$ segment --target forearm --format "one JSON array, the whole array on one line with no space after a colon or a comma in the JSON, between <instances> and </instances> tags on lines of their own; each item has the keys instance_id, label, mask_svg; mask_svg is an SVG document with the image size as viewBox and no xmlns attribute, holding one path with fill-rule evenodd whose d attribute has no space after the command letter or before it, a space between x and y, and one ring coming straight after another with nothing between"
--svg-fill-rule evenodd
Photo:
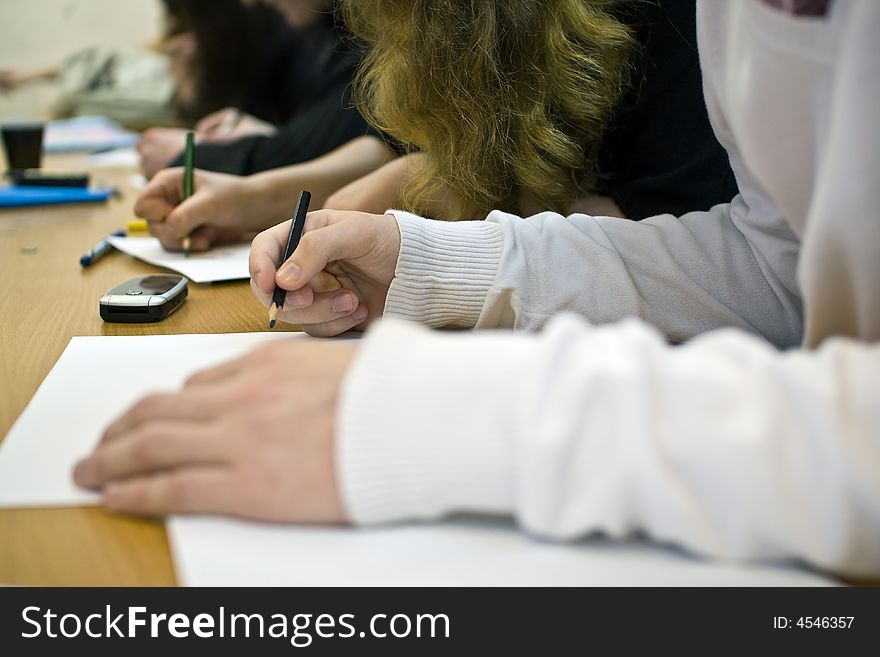
<instances>
[{"instance_id":1,"label":"forearm","mask_svg":"<svg viewBox=\"0 0 880 657\"><path fill-rule=\"evenodd\" d=\"M660 329L670 339L679 341L721 326L735 326L763 335L779 346L797 344L801 336L801 307L793 275L798 243L779 224L771 234L747 226L741 231L738 221L749 212L740 196L733 203L678 218L666 215L635 223L614 218L544 213L526 219L495 211L483 222L436 223L395 211L401 231L401 254L385 307L385 315L416 321L431 326L537 329L562 310L574 311L595 323L613 322L625 317L640 317ZM762 254L755 246L756 238L769 255Z\"/></svg>"},{"instance_id":2,"label":"forearm","mask_svg":"<svg viewBox=\"0 0 880 657\"><path fill-rule=\"evenodd\" d=\"M573 201L568 211L573 214L586 214L594 216L606 216L611 217L628 218L613 198L594 194L578 198Z\"/></svg>"},{"instance_id":3,"label":"forearm","mask_svg":"<svg viewBox=\"0 0 880 657\"><path fill-rule=\"evenodd\" d=\"M777 346L799 345L802 334L802 310L794 273L798 243L780 221L771 236L738 220L749 213L741 196L731 203L677 217L663 215L635 223L614 218L575 215L565 218L547 213L526 220L499 213L489 217L501 226L505 245L498 272L476 326L488 328L505 325L512 316L514 328L538 329L562 310L574 311L598 325L638 316L661 331L670 340L680 342L712 329L733 326L764 336Z\"/></svg>"},{"instance_id":4,"label":"forearm","mask_svg":"<svg viewBox=\"0 0 880 657\"><path fill-rule=\"evenodd\" d=\"M660 335L636 321L609 329L595 328L570 316L556 320L539 336L491 333L442 335L387 321L368 336L347 381L338 415L337 468L350 518L359 523L438 517L454 512L478 511L512 513L529 532L556 539L572 539L599 531L617 537L640 533L713 557L751 559L795 559L855 577L880 574L880 447L876 432L880 422L880 346L840 340L827 343L819 352L777 352L759 340L735 331L716 332L682 347L669 347Z\"/></svg>"},{"instance_id":5,"label":"forearm","mask_svg":"<svg viewBox=\"0 0 880 657\"><path fill-rule=\"evenodd\" d=\"M344 185L367 174L396 156L378 137L366 136L354 139L321 157L311 161L250 175L248 179L263 210L262 214L266 223L261 228L267 228L291 214L293 201L300 190L309 190L312 195L312 208L322 207L328 196Z\"/></svg>"}]
</instances>

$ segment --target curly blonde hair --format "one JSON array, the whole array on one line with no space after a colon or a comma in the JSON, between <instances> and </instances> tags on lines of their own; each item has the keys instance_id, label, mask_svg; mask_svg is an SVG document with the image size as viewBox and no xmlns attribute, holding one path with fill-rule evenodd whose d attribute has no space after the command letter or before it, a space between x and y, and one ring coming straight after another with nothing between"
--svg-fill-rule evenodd
<instances>
[{"instance_id":1,"label":"curly blonde hair","mask_svg":"<svg viewBox=\"0 0 880 657\"><path fill-rule=\"evenodd\" d=\"M424 213L432 198L450 194L453 217L485 215L491 208L516 209L525 197L545 208L564 212L573 199L596 184L596 163L604 131L627 84L635 42L631 29L612 17L608 0L340 0L345 19L353 34L369 48L356 80L356 96L363 115L377 128L399 142L407 152L424 152L425 164L410 179L402 195L408 209Z\"/></svg>"}]
</instances>

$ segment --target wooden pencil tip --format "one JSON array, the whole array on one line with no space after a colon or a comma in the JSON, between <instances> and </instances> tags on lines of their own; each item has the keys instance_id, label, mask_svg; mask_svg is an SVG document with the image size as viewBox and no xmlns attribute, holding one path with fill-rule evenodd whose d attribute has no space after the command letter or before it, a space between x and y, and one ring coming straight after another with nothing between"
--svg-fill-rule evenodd
<instances>
[{"instance_id":1,"label":"wooden pencil tip","mask_svg":"<svg viewBox=\"0 0 880 657\"><path fill-rule=\"evenodd\" d=\"M279 309L275 303L273 302L269 309L269 327L270 329L274 328L279 313Z\"/></svg>"},{"instance_id":2,"label":"wooden pencil tip","mask_svg":"<svg viewBox=\"0 0 880 657\"><path fill-rule=\"evenodd\" d=\"M185 257L188 258L190 255L191 239L188 235L182 239L182 245Z\"/></svg>"}]
</instances>

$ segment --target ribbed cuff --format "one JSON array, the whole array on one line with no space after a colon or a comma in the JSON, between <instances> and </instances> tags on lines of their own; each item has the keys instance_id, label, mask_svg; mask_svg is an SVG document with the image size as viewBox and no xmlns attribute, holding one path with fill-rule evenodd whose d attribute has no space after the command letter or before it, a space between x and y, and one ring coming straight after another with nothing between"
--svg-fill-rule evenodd
<instances>
[{"instance_id":1,"label":"ribbed cuff","mask_svg":"<svg viewBox=\"0 0 880 657\"><path fill-rule=\"evenodd\" d=\"M431 327L475 327L489 291L495 279L502 253L502 231L499 225L482 221L449 222L429 220L400 210L388 210L397 219L401 236L401 248L394 279L391 284L385 306L384 316L410 320Z\"/></svg>"},{"instance_id":2,"label":"ribbed cuff","mask_svg":"<svg viewBox=\"0 0 880 657\"><path fill-rule=\"evenodd\" d=\"M514 432L509 384L517 378L511 373L526 342L512 335L440 334L394 320L383 320L362 340L355 364L346 379L338 411L336 452L338 479L349 519L354 523L365 524L407 519L431 519L453 512L511 513L514 506Z\"/></svg>"}]
</instances>

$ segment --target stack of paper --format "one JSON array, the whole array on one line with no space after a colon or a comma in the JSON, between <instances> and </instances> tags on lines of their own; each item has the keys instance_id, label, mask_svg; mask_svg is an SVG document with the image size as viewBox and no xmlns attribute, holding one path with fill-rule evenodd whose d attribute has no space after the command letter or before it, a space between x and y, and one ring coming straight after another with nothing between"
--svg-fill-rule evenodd
<instances>
[{"instance_id":1,"label":"stack of paper","mask_svg":"<svg viewBox=\"0 0 880 657\"><path fill-rule=\"evenodd\" d=\"M115 122L104 117L92 116L51 121L46 126L43 143L43 153L93 152L134 146L138 140L138 134L124 130Z\"/></svg>"}]
</instances>

